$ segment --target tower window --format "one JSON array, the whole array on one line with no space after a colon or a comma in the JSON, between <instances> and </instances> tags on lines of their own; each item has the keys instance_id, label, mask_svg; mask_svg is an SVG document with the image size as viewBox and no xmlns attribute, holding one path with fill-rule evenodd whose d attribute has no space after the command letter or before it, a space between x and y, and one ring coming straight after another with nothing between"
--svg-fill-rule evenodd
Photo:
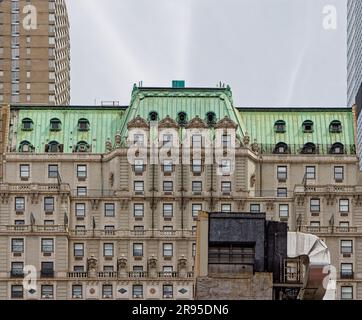
<instances>
[{"instance_id":1,"label":"tower window","mask_svg":"<svg viewBox=\"0 0 362 320\"><path fill-rule=\"evenodd\" d=\"M276 133L284 133L286 130L286 124L284 120L279 120L277 121L276 121L274 125L274 129Z\"/></svg>"},{"instance_id":2,"label":"tower window","mask_svg":"<svg viewBox=\"0 0 362 320\"><path fill-rule=\"evenodd\" d=\"M313 127L314 125L312 121L310 120L306 120L305 122L304 120L302 127L303 125L303 132L306 133L312 133L314 131Z\"/></svg>"},{"instance_id":3,"label":"tower window","mask_svg":"<svg viewBox=\"0 0 362 320\"><path fill-rule=\"evenodd\" d=\"M149 121L158 121L159 119L158 113L154 111L153 111L149 113Z\"/></svg>"},{"instance_id":4,"label":"tower window","mask_svg":"<svg viewBox=\"0 0 362 320\"><path fill-rule=\"evenodd\" d=\"M342 132L342 125L340 121L339 120L336 120L332 121L329 127L329 131L332 133L338 133Z\"/></svg>"},{"instance_id":5,"label":"tower window","mask_svg":"<svg viewBox=\"0 0 362 320\"><path fill-rule=\"evenodd\" d=\"M30 142L28 141L23 141L20 143L19 152L32 152L34 149Z\"/></svg>"},{"instance_id":6,"label":"tower window","mask_svg":"<svg viewBox=\"0 0 362 320\"><path fill-rule=\"evenodd\" d=\"M84 141L81 141L77 143L75 150L75 152L88 152L90 151L90 147L88 143Z\"/></svg>"},{"instance_id":7,"label":"tower window","mask_svg":"<svg viewBox=\"0 0 362 320\"><path fill-rule=\"evenodd\" d=\"M26 118L22 120L22 130L25 131L29 131L33 130L33 125L34 125L32 120L30 118Z\"/></svg>"},{"instance_id":8,"label":"tower window","mask_svg":"<svg viewBox=\"0 0 362 320\"><path fill-rule=\"evenodd\" d=\"M274 151L275 154L284 154L288 153L288 145L282 142L281 142L277 144L276 145Z\"/></svg>"},{"instance_id":9,"label":"tower window","mask_svg":"<svg viewBox=\"0 0 362 320\"><path fill-rule=\"evenodd\" d=\"M344 154L344 145L340 143L334 143L331 148L330 151L331 154Z\"/></svg>"},{"instance_id":10,"label":"tower window","mask_svg":"<svg viewBox=\"0 0 362 320\"><path fill-rule=\"evenodd\" d=\"M55 118L54 118L50 120L50 131L60 131L61 129L61 121L59 119Z\"/></svg>"},{"instance_id":11,"label":"tower window","mask_svg":"<svg viewBox=\"0 0 362 320\"><path fill-rule=\"evenodd\" d=\"M81 131L89 131L90 127L90 124L88 120L83 118L84 119L79 119L78 124L78 130Z\"/></svg>"},{"instance_id":12,"label":"tower window","mask_svg":"<svg viewBox=\"0 0 362 320\"><path fill-rule=\"evenodd\" d=\"M307 143L303 146L301 154L302 153L303 154L315 154L316 152L316 145L313 143Z\"/></svg>"}]
</instances>

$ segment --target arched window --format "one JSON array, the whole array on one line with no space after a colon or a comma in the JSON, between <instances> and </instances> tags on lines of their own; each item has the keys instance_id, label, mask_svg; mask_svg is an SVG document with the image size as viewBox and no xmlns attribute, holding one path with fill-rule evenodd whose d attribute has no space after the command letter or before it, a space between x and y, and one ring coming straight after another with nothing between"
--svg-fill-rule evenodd
<instances>
[{"instance_id":1,"label":"arched window","mask_svg":"<svg viewBox=\"0 0 362 320\"><path fill-rule=\"evenodd\" d=\"M305 120L303 123L302 128L303 126L303 132L306 133L312 133L314 129L313 130L314 123L313 125L313 121L309 120Z\"/></svg>"},{"instance_id":2,"label":"arched window","mask_svg":"<svg viewBox=\"0 0 362 320\"><path fill-rule=\"evenodd\" d=\"M177 117L177 121L180 126L183 126L187 124L187 114L184 112L179 112Z\"/></svg>"},{"instance_id":3,"label":"arched window","mask_svg":"<svg viewBox=\"0 0 362 320\"><path fill-rule=\"evenodd\" d=\"M342 125L340 121L339 120L335 120L331 122L329 127L329 131L332 133L338 133L342 132Z\"/></svg>"},{"instance_id":4,"label":"arched window","mask_svg":"<svg viewBox=\"0 0 362 320\"><path fill-rule=\"evenodd\" d=\"M304 145L301 153L306 154L315 154L316 152L316 145L313 143L309 142L305 144Z\"/></svg>"},{"instance_id":5,"label":"arched window","mask_svg":"<svg viewBox=\"0 0 362 320\"><path fill-rule=\"evenodd\" d=\"M158 113L155 111L153 111L149 113L149 118L148 116L149 121L158 121L159 119Z\"/></svg>"},{"instance_id":6,"label":"arched window","mask_svg":"<svg viewBox=\"0 0 362 320\"><path fill-rule=\"evenodd\" d=\"M25 131L29 131L33 130L33 121L29 118L24 118L22 121L22 130Z\"/></svg>"},{"instance_id":7,"label":"arched window","mask_svg":"<svg viewBox=\"0 0 362 320\"><path fill-rule=\"evenodd\" d=\"M46 144L45 148L45 152L52 153L59 153L63 152L63 145L58 143L57 141L52 141L47 144Z\"/></svg>"},{"instance_id":8,"label":"arched window","mask_svg":"<svg viewBox=\"0 0 362 320\"><path fill-rule=\"evenodd\" d=\"M288 153L288 146L287 144L283 142L278 142L280 143L276 144L274 151L275 154L284 154Z\"/></svg>"},{"instance_id":9,"label":"arched window","mask_svg":"<svg viewBox=\"0 0 362 320\"><path fill-rule=\"evenodd\" d=\"M88 131L90 127L90 124L88 120L84 118L80 119L79 118L78 125L78 130L81 131Z\"/></svg>"},{"instance_id":10,"label":"arched window","mask_svg":"<svg viewBox=\"0 0 362 320\"><path fill-rule=\"evenodd\" d=\"M276 121L274 125L274 129L276 133L284 133L286 130L286 124L284 120L279 120L277 121Z\"/></svg>"},{"instance_id":11,"label":"arched window","mask_svg":"<svg viewBox=\"0 0 362 320\"><path fill-rule=\"evenodd\" d=\"M216 124L216 114L213 112L211 111L207 113L206 116L206 121L209 126Z\"/></svg>"},{"instance_id":12,"label":"arched window","mask_svg":"<svg viewBox=\"0 0 362 320\"><path fill-rule=\"evenodd\" d=\"M61 129L61 122L58 118L54 118L50 120L50 131L60 131Z\"/></svg>"},{"instance_id":13,"label":"arched window","mask_svg":"<svg viewBox=\"0 0 362 320\"><path fill-rule=\"evenodd\" d=\"M19 152L24 152L24 153L28 152L32 152L34 149L33 147L29 141L22 141L20 144L19 148Z\"/></svg>"},{"instance_id":14,"label":"arched window","mask_svg":"<svg viewBox=\"0 0 362 320\"><path fill-rule=\"evenodd\" d=\"M90 149L90 147L88 143L84 141L81 141L77 143L75 150L75 152L88 152Z\"/></svg>"},{"instance_id":15,"label":"arched window","mask_svg":"<svg viewBox=\"0 0 362 320\"><path fill-rule=\"evenodd\" d=\"M342 143L336 142L338 143L334 143L331 148L330 151L331 154L344 154L344 145Z\"/></svg>"}]
</instances>

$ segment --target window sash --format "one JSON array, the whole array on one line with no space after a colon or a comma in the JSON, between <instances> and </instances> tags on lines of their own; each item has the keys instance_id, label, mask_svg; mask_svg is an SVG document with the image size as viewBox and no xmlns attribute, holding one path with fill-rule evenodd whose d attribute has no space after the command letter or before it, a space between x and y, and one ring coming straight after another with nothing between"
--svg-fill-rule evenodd
<instances>
[{"instance_id":1,"label":"window sash","mask_svg":"<svg viewBox=\"0 0 362 320\"><path fill-rule=\"evenodd\" d=\"M30 166L28 165L20 165L20 176L23 178L29 178L30 176Z\"/></svg>"},{"instance_id":2,"label":"window sash","mask_svg":"<svg viewBox=\"0 0 362 320\"><path fill-rule=\"evenodd\" d=\"M54 250L54 240L52 239L42 239L41 245L42 247L42 252L45 253L52 253Z\"/></svg>"},{"instance_id":3,"label":"window sash","mask_svg":"<svg viewBox=\"0 0 362 320\"><path fill-rule=\"evenodd\" d=\"M163 256L166 257L172 257L173 255L173 245L171 244L164 244L163 247Z\"/></svg>"},{"instance_id":4,"label":"window sash","mask_svg":"<svg viewBox=\"0 0 362 320\"><path fill-rule=\"evenodd\" d=\"M173 204L163 204L163 216L166 217L172 217L173 215Z\"/></svg>"},{"instance_id":5,"label":"window sash","mask_svg":"<svg viewBox=\"0 0 362 320\"><path fill-rule=\"evenodd\" d=\"M143 244L134 244L133 247L133 256L136 257L142 257L143 255Z\"/></svg>"},{"instance_id":6,"label":"window sash","mask_svg":"<svg viewBox=\"0 0 362 320\"><path fill-rule=\"evenodd\" d=\"M143 217L144 215L144 205L142 204L134 204L134 216L137 217Z\"/></svg>"},{"instance_id":7,"label":"window sash","mask_svg":"<svg viewBox=\"0 0 362 320\"><path fill-rule=\"evenodd\" d=\"M108 217L114 217L115 215L115 205L111 203L106 203L105 206L105 216Z\"/></svg>"}]
</instances>

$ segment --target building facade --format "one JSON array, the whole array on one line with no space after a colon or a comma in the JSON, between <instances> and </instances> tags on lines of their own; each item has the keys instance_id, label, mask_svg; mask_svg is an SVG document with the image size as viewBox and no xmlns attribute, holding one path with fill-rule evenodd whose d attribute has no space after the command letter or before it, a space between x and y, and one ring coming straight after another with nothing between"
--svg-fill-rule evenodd
<instances>
[{"instance_id":1,"label":"building facade","mask_svg":"<svg viewBox=\"0 0 362 320\"><path fill-rule=\"evenodd\" d=\"M3 129L5 133L0 204L0 299L192 299L194 295L194 259L196 248L196 223L198 212L265 212L268 220L287 222L291 231L296 230L314 233L323 238L330 249L337 280L337 298L342 299L362 299L362 288L360 277L362 270L362 186L358 185L359 168L355 145L355 118L352 109L292 109L269 109L235 108L230 88L181 88L134 88L130 107L40 107L12 106L3 113ZM22 287L25 266L37 277L36 287ZM155 149L164 155L160 164L150 160ZM219 142L223 151L217 156L220 149L214 148ZM227 150L234 145L236 150L229 154ZM195 154L190 152L190 147L199 151ZM152 149L143 148L151 143Z\"/></svg>"},{"instance_id":2,"label":"building facade","mask_svg":"<svg viewBox=\"0 0 362 320\"><path fill-rule=\"evenodd\" d=\"M0 1L0 103L51 105L69 105L70 101L70 52L69 23L65 0L35 0L31 2L24 0Z\"/></svg>"}]
</instances>

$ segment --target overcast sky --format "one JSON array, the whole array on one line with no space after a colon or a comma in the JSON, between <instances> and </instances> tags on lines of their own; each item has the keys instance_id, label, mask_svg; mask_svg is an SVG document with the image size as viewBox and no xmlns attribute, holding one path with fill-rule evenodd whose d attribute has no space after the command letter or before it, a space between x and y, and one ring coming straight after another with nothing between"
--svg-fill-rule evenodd
<instances>
[{"instance_id":1,"label":"overcast sky","mask_svg":"<svg viewBox=\"0 0 362 320\"><path fill-rule=\"evenodd\" d=\"M185 79L187 86L214 86L221 81L230 85L233 91L234 101L237 106L346 106L346 0L67 0L71 29L72 104L93 104L111 100L119 101L123 105L128 105L133 84L143 80L143 86L170 86L172 79ZM327 30L323 29L323 8L327 5L334 5L337 9L337 30Z\"/></svg>"}]
</instances>

